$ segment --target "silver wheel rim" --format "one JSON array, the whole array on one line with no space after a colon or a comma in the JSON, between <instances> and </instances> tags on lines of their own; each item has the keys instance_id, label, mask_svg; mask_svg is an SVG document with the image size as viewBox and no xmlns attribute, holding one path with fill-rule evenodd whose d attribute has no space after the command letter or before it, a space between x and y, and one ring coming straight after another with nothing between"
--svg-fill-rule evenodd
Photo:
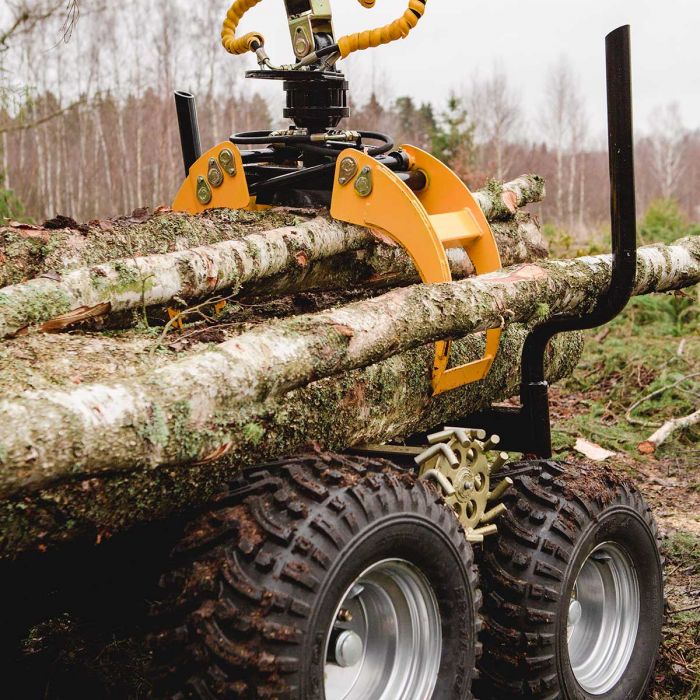
<instances>
[{"instance_id":1,"label":"silver wheel rim","mask_svg":"<svg viewBox=\"0 0 700 700\"><path fill-rule=\"evenodd\" d=\"M426 700L431 697L437 682L442 652L441 619L437 600L429 581L415 566L403 560L392 559L379 562L363 572L347 591L337 609L326 639L325 696L327 700Z\"/></svg>"},{"instance_id":2,"label":"silver wheel rim","mask_svg":"<svg viewBox=\"0 0 700 700\"><path fill-rule=\"evenodd\" d=\"M584 691L592 695L603 695L615 687L624 675L633 652L637 636L640 616L640 598L638 578L632 562L628 554L615 543L604 543L593 551L581 568L574 587L570 603L567 633L569 657L575 678Z\"/></svg>"}]
</instances>

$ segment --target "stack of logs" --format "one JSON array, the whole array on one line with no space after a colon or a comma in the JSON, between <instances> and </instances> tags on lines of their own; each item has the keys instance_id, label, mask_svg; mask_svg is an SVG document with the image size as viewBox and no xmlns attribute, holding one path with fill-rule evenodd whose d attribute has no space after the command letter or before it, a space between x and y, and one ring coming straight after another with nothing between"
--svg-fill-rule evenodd
<instances>
[{"instance_id":1,"label":"stack of logs","mask_svg":"<svg viewBox=\"0 0 700 700\"><path fill-rule=\"evenodd\" d=\"M325 213L297 210L254 212L214 211L195 217L163 210L80 226L65 218L38 227L16 224L0 231L0 558L82 536L100 539L138 523L162 518L204 502L242 468L308 449L343 450L361 443L397 440L454 420L518 393L520 354L529 328L554 314L587 312L610 281L610 256L561 261L546 260L547 249L535 219L520 209L543 198L542 179L527 175L502 186L493 184L476 195L495 232L505 270L475 279L466 253L449 251L454 283L421 286L410 258L380 234L334 222ZM674 244L639 250L637 294L677 289L700 282L700 237L689 237ZM485 329L505 328L495 367L484 381L435 397L431 393L432 342L454 338L454 362L467 362L483 355ZM557 337L548 349L547 378L555 382L575 370L583 339L576 333Z\"/></svg>"}]
</instances>

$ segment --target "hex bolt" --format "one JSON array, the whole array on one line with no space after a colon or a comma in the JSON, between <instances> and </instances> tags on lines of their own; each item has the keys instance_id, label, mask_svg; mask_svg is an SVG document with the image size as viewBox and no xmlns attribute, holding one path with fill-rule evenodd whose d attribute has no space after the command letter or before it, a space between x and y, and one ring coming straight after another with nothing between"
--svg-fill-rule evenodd
<instances>
[{"instance_id":1,"label":"hex bolt","mask_svg":"<svg viewBox=\"0 0 700 700\"><path fill-rule=\"evenodd\" d=\"M337 618L339 622L346 623L352 622L353 616L352 612L348 609L344 608L339 611Z\"/></svg>"}]
</instances>

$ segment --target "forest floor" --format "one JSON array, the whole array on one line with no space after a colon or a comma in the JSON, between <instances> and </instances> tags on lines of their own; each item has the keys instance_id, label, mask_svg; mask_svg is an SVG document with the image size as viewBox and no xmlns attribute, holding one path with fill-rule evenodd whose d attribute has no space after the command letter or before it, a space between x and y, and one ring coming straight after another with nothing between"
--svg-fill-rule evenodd
<instances>
[{"instance_id":1,"label":"forest floor","mask_svg":"<svg viewBox=\"0 0 700 700\"><path fill-rule=\"evenodd\" d=\"M574 460L578 456L572 446L579 437L617 453L607 461L634 479L653 508L661 532L667 579L667 613L663 645L652 698L656 700L700 700L700 428L674 434L652 455L642 455L638 448L665 420L688 415L700 405L700 334L697 323L700 304L689 297L660 296L635 300L622 317L601 331L590 332L583 359L575 375L553 389L554 438L558 457Z\"/></svg>"}]
</instances>

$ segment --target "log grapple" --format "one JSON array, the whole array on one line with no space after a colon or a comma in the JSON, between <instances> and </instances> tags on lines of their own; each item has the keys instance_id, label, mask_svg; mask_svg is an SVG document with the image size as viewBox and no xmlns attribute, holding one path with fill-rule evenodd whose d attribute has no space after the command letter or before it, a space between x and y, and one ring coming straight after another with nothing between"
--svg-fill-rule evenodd
<instances>
[{"instance_id":1,"label":"log grapple","mask_svg":"<svg viewBox=\"0 0 700 700\"><path fill-rule=\"evenodd\" d=\"M296 63L275 67L267 56L263 35L256 31L237 38L235 34L244 14L260 1L238 0L229 10L222 31L223 46L232 54L256 53L261 70L247 72L249 78L282 81L287 100L283 115L294 123L289 129L240 133L202 154L193 98L185 93L176 93L186 177L172 208L193 213L216 207L247 209L274 206L330 207L331 215L338 220L367 227L405 247L425 283L452 282L446 249L464 247L479 275L501 269L500 255L490 225L468 188L449 168L428 153L407 144L395 149L391 137L375 132L338 129L341 120L349 116L346 79L336 66L338 60L358 51L405 38L425 13L426 0L411 0L404 14L388 26L335 39L329 0L286 0L286 6ZM484 378L494 362L501 335L500 329L488 330L484 358L460 367L449 367L450 341L437 342L433 372L433 387L435 395ZM374 6L374 0L359 0L366 9ZM241 151L239 146L258 147Z\"/></svg>"}]
</instances>

